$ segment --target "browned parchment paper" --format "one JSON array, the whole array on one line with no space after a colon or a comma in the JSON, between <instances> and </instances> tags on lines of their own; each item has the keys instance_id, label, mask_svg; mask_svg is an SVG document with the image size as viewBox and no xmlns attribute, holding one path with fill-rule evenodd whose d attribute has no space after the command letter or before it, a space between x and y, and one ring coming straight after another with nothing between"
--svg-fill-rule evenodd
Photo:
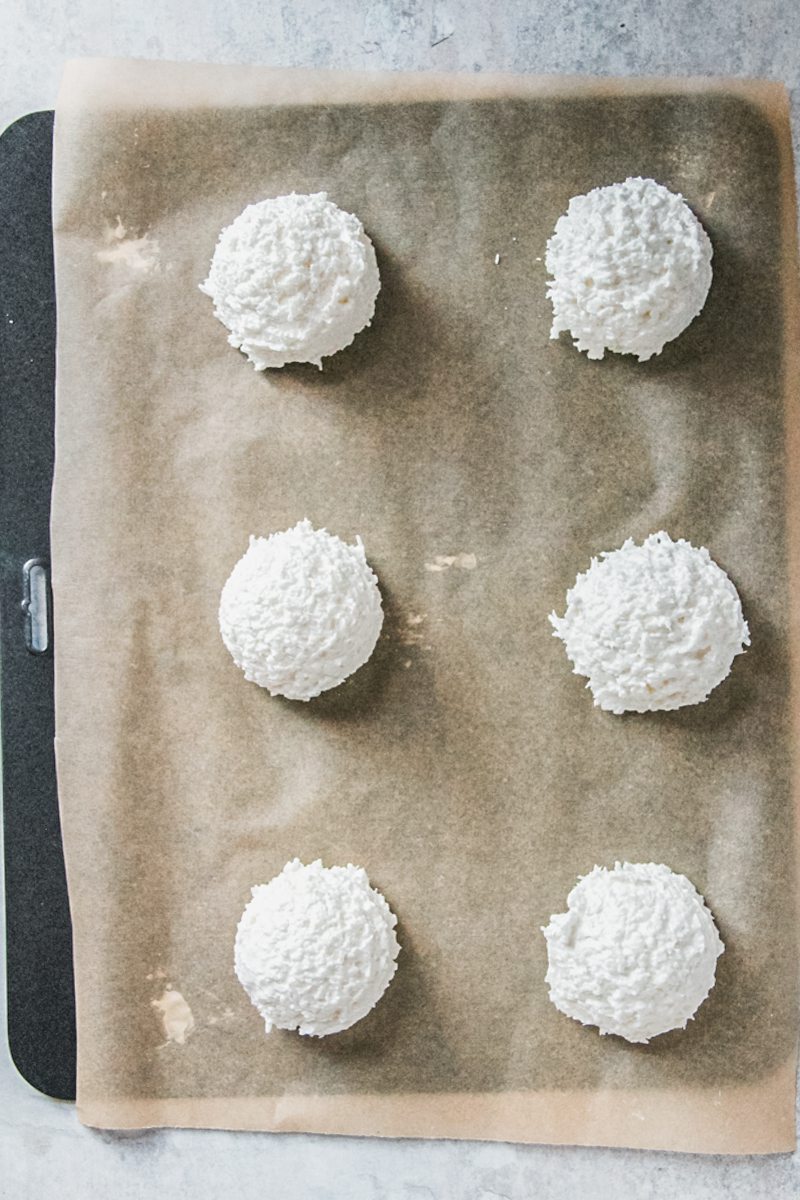
<instances>
[{"instance_id":1,"label":"browned parchment paper","mask_svg":"<svg viewBox=\"0 0 800 1200\"><path fill-rule=\"evenodd\" d=\"M56 614L58 766L76 949L80 1118L93 1126L181 1125L612 1144L733 1153L792 1147L796 1014L795 878L790 641L793 536L785 524L796 470L794 224L786 103L781 88L747 83L351 75L100 61L69 66L57 112L54 196L59 324L57 446L53 539ZM674 713L620 718L596 711L546 622L591 554L661 528L709 547L740 588L754 644L706 705ZM581 873L620 859L665 861L705 892L726 941L715 990L689 1028L641 1048L578 1026L549 1005L543 925ZM685 193L713 237L715 280L704 314L654 362L588 361L564 340L550 343L544 242L572 194L641 172ZM290 190L323 190L362 218L376 244L383 283L374 325L320 372L306 366L258 375L230 346L199 289L219 230L250 201ZM399 916L402 953L395 982L371 1016L347 1033L319 1041L278 1032L268 1037L232 973L233 931L252 884L270 879L292 855L363 864ZM348 538L361 533L385 595L386 626L373 660L343 687L308 705L279 701L241 679L217 635L218 592L251 533L278 530L305 516Z\"/></svg>"}]
</instances>

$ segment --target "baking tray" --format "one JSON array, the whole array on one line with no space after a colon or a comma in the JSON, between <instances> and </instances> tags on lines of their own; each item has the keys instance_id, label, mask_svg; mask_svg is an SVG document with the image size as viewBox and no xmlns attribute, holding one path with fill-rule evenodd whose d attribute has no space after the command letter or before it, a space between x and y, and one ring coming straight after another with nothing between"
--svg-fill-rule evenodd
<instances>
[{"instance_id":1,"label":"baking tray","mask_svg":"<svg viewBox=\"0 0 800 1200\"><path fill-rule=\"evenodd\" d=\"M52 605L49 588L49 524L54 445L54 405L56 321L51 220L52 112L36 112L15 121L0 137L0 518L0 640L8 1028L9 1049L20 1074L38 1090L60 1099L74 1099L76 1050L71 928L60 828L54 754Z\"/></svg>"}]
</instances>

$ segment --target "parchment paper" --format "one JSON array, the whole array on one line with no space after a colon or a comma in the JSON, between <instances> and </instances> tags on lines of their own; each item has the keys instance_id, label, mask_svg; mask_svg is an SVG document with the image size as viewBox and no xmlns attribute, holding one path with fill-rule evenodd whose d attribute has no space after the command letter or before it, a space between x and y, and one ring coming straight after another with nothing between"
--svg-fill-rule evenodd
<instances>
[{"instance_id":1,"label":"parchment paper","mask_svg":"<svg viewBox=\"0 0 800 1200\"><path fill-rule=\"evenodd\" d=\"M75 938L81 1120L95 1126L178 1125L631 1145L701 1151L760 1152L792 1148L796 1026L795 845L790 644L797 536L785 523L796 490L795 233L787 109L782 88L748 83L365 75L101 61L70 64L57 110L54 195L58 304L57 458L53 518L59 784ZM546 622L592 554L663 528L707 546L740 589L754 644L706 704L669 714L619 717L596 711ZM548 1002L542 926L583 872L618 859L662 861L688 876L709 900L726 944L715 989L687 1030L635 1047L564 1018ZM714 240L714 283L703 315L655 361L589 361L564 339L550 343L543 247L571 195L631 174L650 175L686 195ZM305 365L259 374L233 349L200 291L218 231L250 201L292 190L322 190L361 218L376 244L383 284L373 326L320 371ZM268 1037L232 972L233 933L252 884L269 880L290 857L363 864L400 918L397 979L371 1015L347 1033L319 1041L279 1032ZM251 534L279 530L305 516L349 539L361 533L384 594L386 626L372 661L345 685L308 705L277 700L242 679L218 637L218 592Z\"/></svg>"}]
</instances>

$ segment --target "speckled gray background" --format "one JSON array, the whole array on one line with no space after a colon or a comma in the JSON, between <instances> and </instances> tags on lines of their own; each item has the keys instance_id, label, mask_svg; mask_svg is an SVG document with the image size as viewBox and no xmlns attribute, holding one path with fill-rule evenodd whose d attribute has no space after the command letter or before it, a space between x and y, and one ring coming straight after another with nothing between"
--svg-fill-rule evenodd
<instances>
[{"instance_id":1,"label":"speckled gray background","mask_svg":"<svg viewBox=\"0 0 800 1200\"><path fill-rule=\"evenodd\" d=\"M53 107L62 62L67 56L111 54L288 65L623 74L738 74L777 78L796 90L800 73L800 12L796 0L711 0L646 3L582 0L446 4L300 0L296 3L239 3L65 0L43 19L30 0L5 0L0 41L0 118L4 124L31 109ZM103 1136L78 1127L72 1107L41 1098L19 1080L4 1053L0 1066L0 1198L55 1197L74 1200L111 1196L118 1200L159 1193L203 1199L231 1194L269 1200L519 1200L575 1197L592 1192L596 1197L787 1198L800 1192L800 1156L737 1160L628 1152L464 1143L422 1143L177 1131ZM800 94L793 94L796 153Z\"/></svg>"}]
</instances>

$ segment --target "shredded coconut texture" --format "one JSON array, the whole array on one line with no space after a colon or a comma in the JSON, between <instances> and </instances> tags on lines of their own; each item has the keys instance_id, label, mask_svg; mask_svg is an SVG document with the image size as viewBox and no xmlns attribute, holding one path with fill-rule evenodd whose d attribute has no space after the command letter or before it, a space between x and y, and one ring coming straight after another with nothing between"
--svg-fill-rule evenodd
<instances>
[{"instance_id":1,"label":"shredded coconut texture","mask_svg":"<svg viewBox=\"0 0 800 1200\"><path fill-rule=\"evenodd\" d=\"M215 316L230 330L228 342L245 353L256 369L276 368L292 362L307 362L322 367L322 359L346 347L372 319L380 283L374 248L358 218L341 210L322 192L309 195L293 193L249 205L220 235L206 281L199 287L213 300Z\"/></svg>"},{"instance_id":2,"label":"shredded coconut texture","mask_svg":"<svg viewBox=\"0 0 800 1200\"><path fill-rule=\"evenodd\" d=\"M547 246L548 295L555 311L550 338L557 338L563 330L570 333L578 350L585 351L590 359L603 359L605 350L634 355L642 362L661 352L665 343L677 337L702 310L712 281L712 245L704 229L682 197L650 179L628 178L625 182L597 188L571 199L566 213L560 217Z\"/></svg>"},{"instance_id":3,"label":"shredded coconut texture","mask_svg":"<svg viewBox=\"0 0 800 1200\"><path fill-rule=\"evenodd\" d=\"M221 593L219 621L223 642L247 679L277 695L304 702L341 683L369 659L382 627L383 611L376 577L367 562L360 537L353 546L304 520L291 529L264 538L251 536L247 553L237 562Z\"/></svg>"},{"instance_id":4,"label":"shredded coconut texture","mask_svg":"<svg viewBox=\"0 0 800 1200\"><path fill-rule=\"evenodd\" d=\"M697 549L683 539L674 542L664 531L649 536L640 546L628 539L621 548L592 559L590 567L567 593L565 616L549 615L557 637L563 641L575 674L587 677L595 705L614 713L668 710L705 701L713 689L729 674L734 658L751 642L736 587L704 548Z\"/></svg>"},{"instance_id":5,"label":"shredded coconut texture","mask_svg":"<svg viewBox=\"0 0 800 1200\"><path fill-rule=\"evenodd\" d=\"M305 866L295 858L270 883L254 887L237 929L235 944L235 973L264 1020L267 1034L275 1027L320 1037L347 1029L369 1013L388 986L396 970L396 959L400 949L395 934L396 919L382 895L370 886L365 870L353 866L325 868L319 860Z\"/></svg>"},{"instance_id":6,"label":"shredded coconut texture","mask_svg":"<svg viewBox=\"0 0 800 1200\"><path fill-rule=\"evenodd\" d=\"M567 898L567 912L553 915L542 931L547 942L549 998L560 1011L586 1025L597 1026L601 1034L613 1033L638 1044L676 1028L684 1028L708 995L715 982L716 959L725 950L710 911L690 881L662 864L625 864L609 869L597 866L577 883Z\"/></svg>"}]
</instances>

